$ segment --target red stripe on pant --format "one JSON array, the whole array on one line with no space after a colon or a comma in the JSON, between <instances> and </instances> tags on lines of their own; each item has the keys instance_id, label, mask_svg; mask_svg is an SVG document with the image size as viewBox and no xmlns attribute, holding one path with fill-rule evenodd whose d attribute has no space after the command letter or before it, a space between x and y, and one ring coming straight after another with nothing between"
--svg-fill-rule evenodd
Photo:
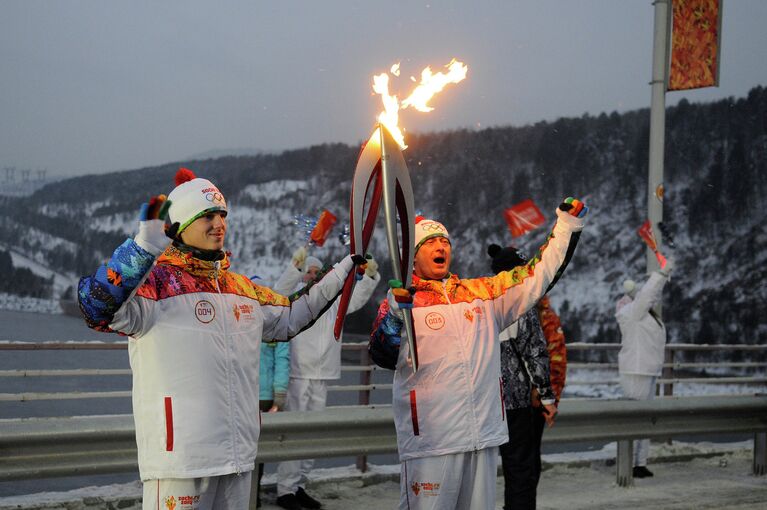
<instances>
[{"instance_id":1,"label":"red stripe on pant","mask_svg":"<svg viewBox=\"0 0 767 510\"><path fill-rule=\"evenodd\" d=\"M504 394L503 383L502 378L499 378L500 390L500 399L502 414L502 420L505 421L505 413Z\"/></svg>"},{"instance_id":2,"label":"red stripe on pant","mask_svg":"<svg viewBox=\"0 0 767 510\"><path fill-rule=\"evenodd\" d=\"M411 415L414 435L417 436L419 435L419 430L416 399L416 394L415 390L410 390L410 399Z\"/></svg>"},{"instance_id":3,"label":"red stripe on pant","mask_svg":"<svg viewBox=\"0 0 767 510\"><path fill-rule=\"evenodd\" d=\"M172 401L171 397L165 397L164 400L165 409L166 427L166 451L173 451L174 444L173 427L173 420Z\"/></svg>"}]
</instances>

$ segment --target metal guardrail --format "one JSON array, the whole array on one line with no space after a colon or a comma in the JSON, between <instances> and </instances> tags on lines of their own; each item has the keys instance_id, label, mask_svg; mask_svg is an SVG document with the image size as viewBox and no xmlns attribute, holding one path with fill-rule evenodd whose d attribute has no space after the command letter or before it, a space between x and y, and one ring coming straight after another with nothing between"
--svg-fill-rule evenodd
<instances>
[{"instance_id":1,"label":"metal guardrail","mask_svg":"<svg viewBox=\"0 0 767 510\"><path fill-rule=\"evenodd\" d=\"M584 441L623 441L624 448L619 447L619 482L621 466L628 465L628 478L630 482L630 440L642 437L666 438L680 435L754 433L754 473L763 474L767 471L767 395L748 396L665 398L648 401L596 400L562 402L556 425L544 433L544 442L562 443ZM138 470L133 420L130 415L57 418L32 418L0 420L0 481L6 481L65 476L105 474ZM271 462L294 459L396 453L396 437L391 408L337 408L319 412L268 413L263 415L263 426L259 443L258 462Z\"/></svg>"},{"instance_id":2,"label":"metal guardrail","mask_svg":"<svg viewBox=\"0 0 767 510\"><path fill-rule=\"evenodd\" d=\"M675 352L692 351L767 351L767 345L720 344L668 344L665 349L667 354L662 377L656 381L664 396L673 395L673 385L681 383L733 384L767 384L767 376L688 377L674 377L674 370L697 368L767 368L767 362L736 362L682 363L673 361ZM328 392L359 391L359 404L364 405L369 402L369 392L379 390L391 390L391 384L370 384L372 372L384 370L371 364L367 354L366 336L359 334L346 334L343 350L359 352L360 365L345 365L340 368L344 372L360 372L360 385L328 385ZM131 397L130 390L122 391L99 392L95 391L0 393L0 402L18 402L48 400L66 400ZM104 343L100 342L0 342L0 351L5 350L127 350L127 342ZM106 376L126 376L131 374L130 369L98 369L91 368L63 370L0 370L0 378ZM568 351L618 351L621 344L599 344L575 342L567 344ZM617 369L617 363L569 363L568 368L595 369ZM568 381L568 386L591 385L618 385L620 380L613 378L597 381Z\"/></svg>"}]
</instances>

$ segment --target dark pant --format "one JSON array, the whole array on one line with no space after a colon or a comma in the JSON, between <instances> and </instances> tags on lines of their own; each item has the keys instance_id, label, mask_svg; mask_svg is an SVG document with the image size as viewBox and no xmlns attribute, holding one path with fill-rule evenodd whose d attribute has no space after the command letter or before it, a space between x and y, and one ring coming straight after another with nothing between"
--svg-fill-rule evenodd
<instances>
[{"instance_id":1,"label":"dark pant","mask_svg":"<svg viewBox=\"0 0 767 510\"><path fill-rule=\"evenodd\" d=\"M541 451L542 437L546 423L542 410L542 406L537 408L532 408L533 422L534 457L535 462L534 481L536 488L539 482L542 468L541 463Z\"/></svg>"},{"instance_id":2,"label":"dark pant","mask_svg":"<svg viewBox=\"0 0 767 510\"><path fill-rule=\"evenodd\" d=\"M532 408L507 409L507 421L509 433L509 442L499 447L500 451L505 485L504 494L504 510L534 510L536 506L536 492L538 480L540 476L540 439L535 424L535 415L540 413Z\"/></svg>"}]
</instances>

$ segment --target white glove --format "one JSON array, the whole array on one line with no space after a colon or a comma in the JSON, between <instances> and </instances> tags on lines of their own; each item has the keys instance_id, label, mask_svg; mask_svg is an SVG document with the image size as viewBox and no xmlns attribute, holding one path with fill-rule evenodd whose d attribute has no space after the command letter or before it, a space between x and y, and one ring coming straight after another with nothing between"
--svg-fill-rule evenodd
<instances>
[{"instance_id":1,"label":"white glove","mask_svg":"<svg viewBox=\"0 0 767 510\"><path fill-rule=\"evenodd\" d=\"M365 270L365 275L371 278L374 278L378 271L378 264L376 260L372 256L369 258L367 258L367 266Z\"/></svg>"},{"instance_id":2,"label":"white glove","mask_svg":"<svg viewBox=\"0 0 767 510\"><path fill-rule=\"evenodd\" d=\"M301 246L293 252L291 263L298 269L302 271L304 267L305 262L308 255L308 253L305 247Z\"/></svg>"}]
</instances>

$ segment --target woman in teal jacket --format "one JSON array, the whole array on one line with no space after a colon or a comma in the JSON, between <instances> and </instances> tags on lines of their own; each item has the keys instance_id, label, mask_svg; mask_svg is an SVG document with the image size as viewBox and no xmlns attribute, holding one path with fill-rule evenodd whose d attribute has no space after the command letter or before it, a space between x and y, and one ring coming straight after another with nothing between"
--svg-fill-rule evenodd
<instances>
[{"instance_id":1,"label":"woman in teal jacket","mask_svg":"<svg viewBox=\"0 0 767 510\"><path fill-rule=\"evenodd\" d=\"M286 342L262 342L260 352L261 358L259 370L259 406L261 412L276 412L284 409L289 380L290 364L290 344ZM258 463L257 507L261 507L260 498L260 484L264 470L264 463ZM258 283L258 276L250 279Z\"/></svg>"}]
</instances>

